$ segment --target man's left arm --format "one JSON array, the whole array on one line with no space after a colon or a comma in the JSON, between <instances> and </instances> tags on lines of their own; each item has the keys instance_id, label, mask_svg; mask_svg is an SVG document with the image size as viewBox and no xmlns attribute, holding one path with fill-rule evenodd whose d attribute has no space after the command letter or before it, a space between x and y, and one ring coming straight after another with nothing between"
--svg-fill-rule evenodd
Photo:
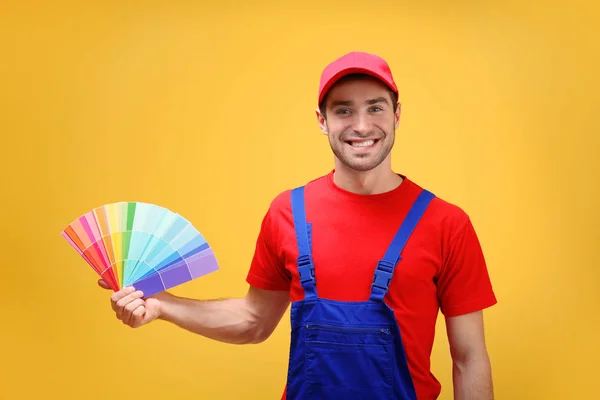
<instances>
[{"instance_id":1,"label":"man's left arm","mask_svg":"<svg viewBox=\"0 0 600 400\"><path fill-rule=\"evenodd\" d=\"M483 310L446 318L446 326L451 356L453 363L453 383L455 400L493 400L494 396L490 362L485 342Z\"/></svg>"}]
</instances>

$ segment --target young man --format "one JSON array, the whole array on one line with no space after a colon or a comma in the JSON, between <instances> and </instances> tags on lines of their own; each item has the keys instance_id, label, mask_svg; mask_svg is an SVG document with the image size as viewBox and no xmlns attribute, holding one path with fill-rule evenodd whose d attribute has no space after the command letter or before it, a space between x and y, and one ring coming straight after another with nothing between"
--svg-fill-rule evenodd
<instances>
[{"instance_id":1,"label":"young man","mask_svg":"<svg viewBox=\"0 0 600 400\"><path fill-rule=\"evenodd\" d=\"M454 398L462 400L489 400L493 398L491 370L484 339L482 310L496 303L482 251L469 217L458 207L438 198L406 177L393 171L390 157L400 116L397 88L387 62L375 55L355 51L333 61L322 73L316 114L321 131L327 136L334 155L334 168L330 173L293 190L285 191L275 198L264 218L247 278L249 289L246 297L211 301L180 298L164 292L147 299L130 287L111 295L112 307L121 321L136 328L158 318L211 339L236 344L258 343L267 339L274 330L291 301L291 351L285 395L289 399L437 399L441 386L430 371L430 358L438 310L445 315L453 365Z\"/></svg>"}]
</instances>

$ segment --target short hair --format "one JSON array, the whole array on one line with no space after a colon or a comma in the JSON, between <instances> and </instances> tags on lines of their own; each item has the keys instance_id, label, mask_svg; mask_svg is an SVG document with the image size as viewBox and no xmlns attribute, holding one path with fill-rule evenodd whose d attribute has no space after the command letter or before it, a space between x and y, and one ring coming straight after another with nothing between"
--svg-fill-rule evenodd
<instances>
[{"instance_id":1,"label":"short hair","mask_svg":"<svg viewBox=\"0 0 600 400\"><path fill-rule=\"evenodd\" d=\"M362 73L354 73L345 76L339 79L332 87L332 88L339 83L351 81L364 80L378 80L378 79L370 75ZM398 104L398 97L396 93L388 87L388 92L390 95L393 107L393 111L396 112ZM326 103L329 95L329 91L327 92L319 105L319 109L322 115L326 118Z\"/></svg>"}]
</instances>

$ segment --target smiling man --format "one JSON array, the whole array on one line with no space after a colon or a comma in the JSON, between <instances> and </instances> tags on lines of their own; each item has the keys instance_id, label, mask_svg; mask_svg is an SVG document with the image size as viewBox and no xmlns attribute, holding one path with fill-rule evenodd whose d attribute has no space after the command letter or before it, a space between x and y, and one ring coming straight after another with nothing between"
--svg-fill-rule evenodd
<instances>
[{"instance_id":1,"label":"smiling man","mask_svg":"<svg viewBox=\"0 0 600 400\"><path fill-rule=\"evenodd\" d=\"M247 277L250 289L244 298L205 300L180 298L165 292L144 300L143 293L127 288L111 295L111 304L119 319L134 328L159 318L213 340L237 344L260 343L271 335L291 301L291 339L287 383L283 396L289 399L365 399L428 400L438 398L442 387L429 368L438 312L444 313L453 365L453 393L456 400L492 400L493 392L490 363L485 344L482 310L496 303L482 250L470 218L461 208L437 197L391 167L391 154L400 118L398 90L387 62L374 54L355 52L340 57L325 68L321 77L316 114L320 129L327 137L334 156L334 168L327 174L277 196L271 204L262 222L253 259Z\"/></svg>"}]
</instances>

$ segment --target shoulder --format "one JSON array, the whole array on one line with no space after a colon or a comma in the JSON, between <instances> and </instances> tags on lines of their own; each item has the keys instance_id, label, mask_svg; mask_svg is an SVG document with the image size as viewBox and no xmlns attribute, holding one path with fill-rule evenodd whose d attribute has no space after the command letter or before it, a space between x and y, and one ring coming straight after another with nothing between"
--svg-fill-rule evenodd
<instances>
[{"instance_id":1,"label":"shoulder","mask_svg":"<svg viewBox=\"0 0 600 400\"><path fill-rule=\"evenodd\" d=\"M437 228L443 235L451 237L455 235L470 225L471 221L469 214L461 206L442 197L436 194L435 190L431 190L423 187L408 178L404 178L411 191L414 198L423 190L429 190L434 196L427 209L423 218L425 222L432 226Z\"/></svg>"},{"instance_id":2,"label":"shoulder","mask_svg":"<svg viewBox=\"0 0 600 400\"><path fill-rule=\"evenodd\" d=\"M445 199L437 196L432 202L432 217L436 219L442 226L447 226L448 228L459 229L470 222L470 216L462 207Z\"/></svg>"},{"instance_id":3,"label":"shoulder","mask_svg":"<svg viewBox=\"0 0 600 400\"><path fill-rule=\"evenodd\" d=\"M303 185L290 188L281 191L274 196L269 205L261 224L261 236L270 237L272 241L280 241L282 236L286 237L293 234L294 218L292 210L292 204L291 199L293 190L300 187L304 187L309 194L315 191L314 189L322 185L322 181L324 177L319 177L310 181Z\"/></svg>"}]
</instances>

